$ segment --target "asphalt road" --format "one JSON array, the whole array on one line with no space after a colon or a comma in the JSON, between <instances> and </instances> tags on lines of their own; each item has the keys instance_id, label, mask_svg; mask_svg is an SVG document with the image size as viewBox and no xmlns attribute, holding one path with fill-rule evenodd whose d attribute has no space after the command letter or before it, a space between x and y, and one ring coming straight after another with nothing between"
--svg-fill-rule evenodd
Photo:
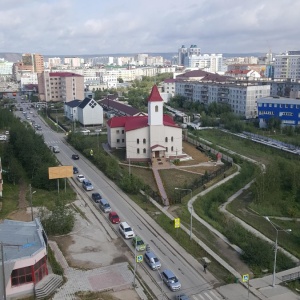
<instances>
[{"instance_id":1,"label":"asphalt road","mask_svg":"<svg viewBox=\"0 0 300 300\"><path fill-rule=\"evenodd\" d=\"M95 192L99 192L103 198L107 199L112 207L112 209L118 213L122 221L126 221L133 229L135 233L141 237L145 242L150 245L151 250L160 258L162 265L161 270L168 269L172 270L178 278L182 286L181 291L177 292L171 292L166 286L161 284L160 272L150 271L153 280L157 282L157 286L163 289L167 296L171 298L178 294L185 293L188 295L194 295L193 299L215 300L223 298L215 291L211 291L213 288L212 284L206 281L202 274L202 269L189 264L186 258L180 248L176 249L168 241L165 237L163 230L154 230L150 220L138 211L130 199L112 183L95 167L86 159L82 157L78 160L72 160L71 155L76 152L65 142L65 138L63 134L54 132L38 117L34 118L36 124L40 124L43 130L38 132L43 134L46 145L58 145L61 151L55 155L62 165L70 165L78 167L79 173L83 175L92 182ZM16 114L24 119L22 111L17 111ZM130 244L132 240L128 240L127 243L131 249L133 248ZM28 105L23 104L24 110L30 112L26 108ZM116 231L118 230L118 225L113 225ZM87 192L90 196L92 192ZM34 109L30 109L35 113Z\"/></svg>"}]
</instances>

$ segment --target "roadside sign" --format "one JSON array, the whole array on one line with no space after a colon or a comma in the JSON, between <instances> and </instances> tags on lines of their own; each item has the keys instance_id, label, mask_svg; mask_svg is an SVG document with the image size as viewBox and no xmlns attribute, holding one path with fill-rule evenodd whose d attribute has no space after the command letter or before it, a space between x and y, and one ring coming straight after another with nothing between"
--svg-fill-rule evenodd
<instances>
[{"instance_id":1,"label":"roadside sign","mask_svg":"<svg viewBox=\"0 0 300 300\"><path fill-rule=\"evenodd\" d=\"M249 274L244 274L242 277L242 281L244 282L248 282L249 280Z\"/></svg>"},{"instance_id":2,"label":"roadside sign","mask_svg":"<svg viewBox=\"0 0 300 300\"><path fill-rule=\"evenodd\" d=\"M179 228L180 226L180 218L175 218L174 221L174 226L175 228Z\"/></svg>"},{"instance_id":3,"label":"roadside sign","mask_svg":"<svg viewBox=\"0 0 300 300\"><path fill-rule=\"evenodd\" d=\"M143 261L143 255L137 255L136 258L136 262L140 263L141 262Z\"/></svg>"}]
</instances>

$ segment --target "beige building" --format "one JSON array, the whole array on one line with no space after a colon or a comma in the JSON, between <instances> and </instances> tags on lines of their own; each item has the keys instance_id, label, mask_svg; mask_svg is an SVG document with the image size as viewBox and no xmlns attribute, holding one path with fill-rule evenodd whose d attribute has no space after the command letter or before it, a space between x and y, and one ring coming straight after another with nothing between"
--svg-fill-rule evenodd
<instances>
[{"instance_id":1,"label":"beige building","mask_svg":"<svg viewBox=\"0 0 300 300\"><path fill-rule=\"evenodd\" d=\"M163 115L163 100L159 93L157 86L155 85L152 89L151 93L148 99L148 116L134 116L114 117L108 120L107 125L108 142L111 148L126 148L126 156L127 160L144 161L151 161L154 159L173 159L182 155L182 130L173 120L169 115Z\"/></svg>"},{"instance_id":2,"label":"beige building","mask_svg":"<svg viewBox=\"0 0 300 300\"><path fill-rule=\"evenodd\" d=\"M58 101L67 102L76 99L84 99L84 77L80 75L74 73L64 72L44 72L38 75L38 84L39 96L41 101Z\"/></svg>"}]
</instances>

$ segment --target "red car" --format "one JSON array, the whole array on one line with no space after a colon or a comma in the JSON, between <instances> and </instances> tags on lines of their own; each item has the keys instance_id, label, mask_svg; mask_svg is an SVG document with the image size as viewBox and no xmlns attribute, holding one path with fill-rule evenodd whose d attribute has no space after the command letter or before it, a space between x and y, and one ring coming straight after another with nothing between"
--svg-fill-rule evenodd
<instances>
[{"instance_id":1,"label":"red car","mask_svg":"<svg viewBox=\"0 0 300 300\"><path fill-rule=\"evenodd\" d=\"M115 212L111 212L109 213L109 217L110 221L114 224L116 224L120 223L120 219L117 213Z\"/></svg>"}]
</instances>

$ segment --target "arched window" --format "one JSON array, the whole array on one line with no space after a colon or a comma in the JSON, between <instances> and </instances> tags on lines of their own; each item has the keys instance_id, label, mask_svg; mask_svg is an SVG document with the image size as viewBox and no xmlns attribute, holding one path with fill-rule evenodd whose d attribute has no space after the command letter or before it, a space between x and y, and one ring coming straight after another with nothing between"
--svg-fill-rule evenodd
<instances>
[{"instance_id":1,"label":"arched window","mask_svg":"<svg viewBox=\"0 0 300 300\"><path fill-rule=\"evenodd\" d=\"M165 137L165 142L168 142L168 137Z\"/></svg>"},{"instance_id":2,"label":"arched window","mask_svg":"<svg viewBox=\"0 0 300 300\"><path fill-rule=\"evenodd\" d=\"M168 152L168 147L166 147L166 152Z\"/></svg>"},{"instance_id":3,"label":"arched window","mask_svg":"<svg viewBox=\"0 0 300 300\"><path fill-rule=\"evenodd\" d=\"M146 148L144 148L143 151L143 153L146 153Z\"/></svg>"},{"instance_id":4,"label":"arched window","mask_svg":"<svg viewBox=\"0 0 300 300\"><path fill-rule=\"evenodd\" d=\"M144 137L143 142L143 144L146 144L146 139Z\"/></svg>"},{"instance_id":5,"label":"arched window","mask_svg":"<svg viewBox=\"0 0 300 300\"><path fill-rule=\"evenodd\" d=\"M141 153L140 152L139 148L137 148L137 154Z\"/></svg>"},{"instance_id":6,"label":"arched window","mask_svg":"<svg viewBox=\"0 0 300 300\"><path fill-rule=\"evenodd\" d=\"M137 144L139 144L139 139L137 139Z\"/></svg>"},{"instance_id":7,"label":"arched window","mask_svg":"<svg viewBox=\"0 0 300 300\"><path fill-rule=\"evenodd\" d=\"M171 148L172 153L174 150L173 145Z\"/></svg>"},{"instance_id":8,"label":"arched window","mask_svg":"<svg viewBox=\"0 0 300 300\"><path fill-rule=\"evenodd\" d=\"M171 138L171 142L173 142L173 135Z\"/></svg>"},{"instance_id":9,"label":"arched window","mask_svg":"<svg viewBox=\"0 0 300 300\"><path fill-rule=\"evenodd\" d=\"M158 105L156 105L155 108L155 112L158 112Z\"/></svg>"}]
</instances>

